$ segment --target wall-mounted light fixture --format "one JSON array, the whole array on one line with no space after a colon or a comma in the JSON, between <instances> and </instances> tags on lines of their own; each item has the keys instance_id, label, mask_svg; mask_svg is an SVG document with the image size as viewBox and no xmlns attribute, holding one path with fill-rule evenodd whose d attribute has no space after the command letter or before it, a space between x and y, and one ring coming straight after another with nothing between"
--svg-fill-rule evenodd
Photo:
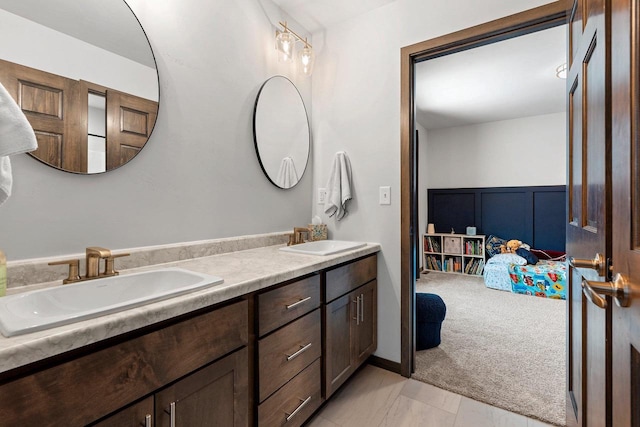
<instances>
[{"instance_id":1,"label":"wall-mounted light fixture","mask_svg":"<svg viewBox=\"0 0 640 427\"><path fill-rule=\"evenodd\" d=\"M556 68L556 77L560 78L561 79L566 79L567 77L567 65L568 64L564 63L562 64Z\"/></svg>"},{"instance_id":2,"label":"wall-mounted light fixture","mask_svg":"<svg viewBox=\"0 0 640 427\"><path fill-rule=\"evenodd\" d=\"M312 75L315 56L311 44L308 43L307 38L302 38L288 27L286 22L278 22L284 30L276 30L276 36L275 47L278 53L278 60L281 62L293 62L294 56L299 71L304 75L308 76ZM297 40L304 44L303 48L296 55L295 50L295 44Z\"/></svg>"}]
</instances>

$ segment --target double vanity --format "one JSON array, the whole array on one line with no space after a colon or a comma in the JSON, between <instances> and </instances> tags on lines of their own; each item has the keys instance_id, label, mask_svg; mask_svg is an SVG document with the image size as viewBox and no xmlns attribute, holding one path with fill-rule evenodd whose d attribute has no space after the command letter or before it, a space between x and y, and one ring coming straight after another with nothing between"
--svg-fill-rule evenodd
<instances>
[{"instance_id":1,"label":"double vanity","mask_svg":"<svg viewBox=\"0 0 640 427\"><path fill-rule=\"evenodd\" d=\"M117 278L147 278L150 272L178 271L182 274L224 279L206 284L204 288L93 318L47 329L0 339L0 425L101 426L248 426L302 425L377 348L377 244L355 245L348 249L327 243L320 249L329 255L309 255L301 244L298 253L286 252L281 244L128 270ZM90 281L65 287L90 285Z\"/></svg>"}]
</instances>

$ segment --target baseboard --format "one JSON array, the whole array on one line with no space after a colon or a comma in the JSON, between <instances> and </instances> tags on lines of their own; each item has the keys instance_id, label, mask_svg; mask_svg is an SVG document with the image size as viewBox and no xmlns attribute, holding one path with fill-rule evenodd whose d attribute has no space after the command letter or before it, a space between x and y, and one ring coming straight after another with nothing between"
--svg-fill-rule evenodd
<instances>
[{"instance_id":1,"label":"baseboard","mask_svg":"<svg viewBox=\"0 0 640 427\"><path fill-rule=\"evenodd\" d=\"M395 362L373 355L368 358L368 363L374 366L396 373L401 375L401 365L399 362Z\"/></svg>"}]
</instances>

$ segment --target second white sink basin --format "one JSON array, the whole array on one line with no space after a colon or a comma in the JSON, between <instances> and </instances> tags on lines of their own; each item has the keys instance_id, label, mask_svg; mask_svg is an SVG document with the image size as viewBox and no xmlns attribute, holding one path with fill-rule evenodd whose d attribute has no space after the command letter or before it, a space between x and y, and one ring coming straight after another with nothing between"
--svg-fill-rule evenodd
<instances>
[{"instance_id":1,"label":"second white sink basin","mask_svg":"<svg viewBox=\"0 0 640 427\"><path fill-rule=\"evenodd\" d=\"M13 295L0 298L0 332L7 337L46 329L108 314L180 295L207 287L223 283L223 279L219 277L177 268L164 269L102 278Z\"/></svg>"},{"instance_id":2,"label":"second white sink basin","mask_svg":"<svg viewBox=\"0 0 640 427\"><path fill-rule=\"evenodd\" d=\"M281 251L305 254L318 255L329 255L366 246L366 242L343 241L335 240L320 240L296 245L288 246L280 248Z\"/></svg>"}]
</instances>

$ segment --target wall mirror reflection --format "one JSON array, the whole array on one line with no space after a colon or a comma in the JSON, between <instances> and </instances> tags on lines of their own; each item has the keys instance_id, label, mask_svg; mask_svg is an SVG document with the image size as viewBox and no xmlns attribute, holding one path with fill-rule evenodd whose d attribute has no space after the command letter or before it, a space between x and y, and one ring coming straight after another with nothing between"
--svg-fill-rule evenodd
<instances>
[{"instance_id":1,"label":"wall mirror reflection","mask_svg":"<svg viewBox=\"0 0 640 427\"><path fill-rule=\"evenodd\" d=\"M46 164L65 171L83 174L99 173L112 170L126 163L139 153L146 143L155 125L159 102L158 74L149 42L140 24L130 8L123 0L0 0L0 82L14 98L33 127L38 141L38 150L29 154Z\"/></svg>"},{"instance_id":2,"label":"wall mirror reflection","mask_svg":"<svg viewBox=\"0 0 640 427\"><path fill-rule=\"evenodd\" d=\"M310 146L310 130L305 106L301 96L294 84L284 76L274 76L266 81L261 88L257 97L254 110L254 139L257 156L263 171L269 180L278 187L284 189L292 188L299 182L305 172L309 156Z\"/></svg>"}]
</instances>

